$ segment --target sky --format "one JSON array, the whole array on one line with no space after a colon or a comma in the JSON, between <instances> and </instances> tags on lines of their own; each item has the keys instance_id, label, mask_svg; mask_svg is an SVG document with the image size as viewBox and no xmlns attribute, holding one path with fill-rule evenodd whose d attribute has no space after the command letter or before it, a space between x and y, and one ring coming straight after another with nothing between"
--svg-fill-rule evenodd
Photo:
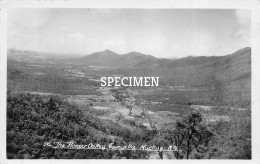
<instances>
[{"instance_id":1,"label":"sky","mask_svg":"<svg viewBox=\"0 0 260 164\"><path fill-rule=\"evenodd\" d=\"M8 48L12 48L24 50L33 50L46 52L65 53L77 53L85 55L108 49L117 53L122 54L135 51L161 58L177 58L189 56L220 56L230 54L242 48L250 46L250 37L251 33L250 20L250 10L218 9L66 9L44 8L40 9L18 8L13 8L8 13Z\"/></svg>"}]
</instances>

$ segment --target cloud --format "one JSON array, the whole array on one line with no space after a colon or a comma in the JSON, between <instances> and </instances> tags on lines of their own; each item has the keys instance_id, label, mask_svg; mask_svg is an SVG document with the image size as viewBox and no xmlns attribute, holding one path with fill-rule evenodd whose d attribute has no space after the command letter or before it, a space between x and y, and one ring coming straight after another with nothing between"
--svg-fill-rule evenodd
<instances>
[{"instance_id":1,"label":"cloud","mask_svg":"<svg viewBox=\"0 0 260 164\"><path fill-rule=\"evenodd\" d=\"M212 34L208 32L204 31L196 32L192 33L190 37L190 41L189 54L194 55L207 55L211 53L211 51L215 49L215 40Z\"/></svg>"},{"instance_id":2,"label":"cloud","mask_svg":"<svg viewBox=\"0 0 260 164\"><path fill-rule=\"evenodd\" d=\"M16 26L20 28L25 28L32 29L40 27L45 24L50 20L51 16L51 15L48 9L44 9L40 10L36 9L25 9L27 10L21 9L11 9L8 16L8 21L9 27Z\"/></svg>"},{"instance_id":3,"label":"cloud","mask_svg":"<svg viewBox=\"0 0 260 164\"><path fill-rule=\"evenodd\" d=\"M234 33L234 37L240 37L242 40L243 45L246 46L250 46L250 42L251 24L250 25L251 21L251 14L250 10L244 10L240 9L242 10L236 10L235 15L239 24L240 24L240 28Z\"/></svg>"},{"instance_id":4,"label":"cloud","mask_svg":"<svg viewBox=\"0 0 260 164\"><path fill-rule=\"evenodd\" d=\"M111 39L113 38L109 39L111 40L104 41L103 45L104 49L106 47L110 47L114 49L116 49L118 47L124 47L125 45L125 40L124 39L116 38Z\"/></svg>"},{"instance_id":5,"label":"cloud","mask_svg":"<svg viewBox=\"0 0 260 164\"><path fill-rule=\"evenodd\" d=\"M69 36L69 37L78 41L81 41L86 37L80 33L74 33L72 34L67 35Z\"/></svg>"},{"instance_id":6,"label":"cloud","mask_svg":"<svg viewBox=\"0 0 260 164\"><path fill-rule=\"evenodd\" d=\"M241 29L237 31L234 33L234 36L242 36L247 32L243 29Z\"/></svg>"},{"instance_id":7,"label":"cloud","mask_svg":"<svg viewBox=\"0 0 260 164\"><path fill-rule=\"evenodd\" d=\"M69 27L64 27L66 26L62 27L61 26L61 31L66 31L64 32L69 31Z\"/></svg>"},{"instance_id":8,"label":"cloud","mask_svg":"<svg viewBox=\"0 0 260 164\"><path fill-rule=\"evenodd\" d=\"M29 9L11 9L8 13L8 47L21 48L25 48L37 50L53 50L57 52L72 51L82 53L90 53L106 49L110 49L120 53L126 53L130 51L138 51L146 54L150 54L160 56L170 56L174 55L178 56L193 55L210 55L215 50L220 55L226 47L242 47L247 46L250 41L250 10L202 10L191 10L149 10L149 11L137 9L130 10L126 9L72 9L68 10L64 9ZM222 46L224 48L216 48Z\"/></svg>"},{"instance_id":9,"label":"cloud","mask_svg":"<svg viewBox=\"0 0 260 164\"><path fill-rule=\"evenodd\" d=\"M236 12L235 12L238 22L243 26L249 26L250 24L250 17L251 19L250 11L248 10L236 10Z\"/></svg>"},{"instance_id":10,"label":"cloud","mask_svg":"<svg viewBox=\"0 0 260 164\"><path fill-rule=\"evenodd\" d=\"M18 39L34 39L34 37L32 35L24 33L20 33L16 31L13 31L8 34L8 38L13 40Z\"/></svg>"},{"instance_id":11,"label":"cloud","mask_svg":"<svg viewBox=\"0 0 260 164\"><path fill-rule=\"evenodd\" d=\"M132 40L131 44L132 44L134 49L137 51L141 51L144 53L152 54L153 53L159 53L164 51L165 47L166 46L168 42L167 37L163 32L156 30L147 30L146 32L139 34L137 38Z\"/></svg>"}]
</instances>

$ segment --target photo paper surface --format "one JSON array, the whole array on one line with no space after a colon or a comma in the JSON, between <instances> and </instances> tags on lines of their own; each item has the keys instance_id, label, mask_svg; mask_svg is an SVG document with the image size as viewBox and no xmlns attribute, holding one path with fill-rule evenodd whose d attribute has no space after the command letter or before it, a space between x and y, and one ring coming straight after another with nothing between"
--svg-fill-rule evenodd
<instances>
[{"instance_id":1,"label":"photo paper surface","mask_svg":"<svg viewBox=\"0 0 260 164\"><path fill-rule=\"evenodd\" d=\"M51 161L55 159L105 159L109 161L117 158L128 162L132 159L145 160L155 159L160 160L202 160L236 159L248 161L253 160L252 137L252 110L257 110L252 107L252 87L256 86L252 78L253 49L257 35L253 35L253 10L249 8L231 8L147 7L107 6L103 5L79 7L45 6L29 7L10 5L5 11L6 44L4 49L6 66L5 70L6 82L4 115L6 124L3 128L6 136L4 153L6 162L14 159L47 159ZM38 3L52 3L49 1L34 1Z\"/></svg>"}]
</instances>

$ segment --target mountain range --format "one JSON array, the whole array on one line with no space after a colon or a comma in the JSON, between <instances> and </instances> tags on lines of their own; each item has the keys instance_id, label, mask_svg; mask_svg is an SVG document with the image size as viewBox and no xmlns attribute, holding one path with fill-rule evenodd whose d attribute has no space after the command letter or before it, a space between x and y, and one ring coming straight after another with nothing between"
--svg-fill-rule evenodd
<instances>
[{"instance_id":1,"label":"mountain range","mask_svg":"<svg viewBox=\"0 0 260 164\"><path fill-rule=\"evenodd\" d=\"M92 65L97 66L104 66L105 68L96 73L108 76L115 74L125 76L160 76L160 85L173 86L187 86L206 89L210 92L209 96L212 101L220 102L221 104L225 104L225 102L236 104L241 104L238 106L243 106L243 104L249 105L251 102L251 47L246 47L235 52L224 56L208 56L190 57L192 56L176 59L161 59L148 55L137 52L128 52L130 53L120 55L110 50L106 50L88 55L84 56L76 56L64 57L61 55L44 55L46 53L25 51L13 50L8 51L8 60L25 61L31 62L32 59L40 63L44 59L48 61L52 60L56 63L68 62L80 66L88 66Z\"/></svg>"},{"instance_id":2,"label":"mountain range","mask_svg":"<svg viewBox=\"0 0 260 164\"><path fill-rule=\"evenodd\" d=\"M137 68L153 68L159 66L157 67L164 68L168 68L185 67L190 66L201 65L210 62L219 62L226 59L230 58L236 58L236 56L242 56L240 55L251 53L251 49L250 47L246 47L246 48L241 49L231 54L223 56L200 56L196 57L192 56L176 59L158 58L155 57L151 55L147 55L139 52L135 52L135 51L124 54L118 54L108 49L103 51L93 53L82 57L76 58L72 60L73 62L86 65L105 66Z\"/></svg>"},{"instance_id":3,"label":"mountain range","mask_svg":"<svg viewBox=\"0 0 260 164\"><path fill-rule=\"evenodd\" d=\"M145 63L148 64L152 64L157 62L159 60L158 59L150 55L146 55L138 52L128 52L130 53L120 55L110 50L104 50L104 51L92 53L92 54L79 58L75 59L74 61L78 63L90 65L103 66L107 66L126 67L134 67L138 66L139 67Z\"/></svg>"},{"instance_id":4,"label":"mountain range","mask_svg":"<svg viewBox=\"0 0 260 164\"><path fill-rule=\"evenodd\" d=\"M250 104L251 98L251 47L246 47L235 52L224 56L210 56L188 57L177 59L162 59L156 58L150 55L146 55L138 52L132 52L120 55L112 51L108 50L97 52L74 60L78 63L86 65L109 66L117 67L118 69L113 72L127 76L159 76L162 84L177 86L184 86L201 87L209 89L212 91L212 99L221 103L230 102L234 103L247 102L246 104Z\"/></svg>"}]
</instances>

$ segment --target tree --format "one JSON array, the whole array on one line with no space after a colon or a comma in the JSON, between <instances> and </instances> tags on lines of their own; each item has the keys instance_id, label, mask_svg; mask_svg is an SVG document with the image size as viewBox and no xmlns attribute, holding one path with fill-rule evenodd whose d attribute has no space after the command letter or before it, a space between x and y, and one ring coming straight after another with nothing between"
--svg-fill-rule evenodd
<instances>
[{"instance_id":1,"label":"tree","mask_svg":"<svg viewBox=\"0 0 260 164\"><path fill-rule=\"evenodd\" d=\"M186 118L181 122L177 122L176 128L171 135L170 139L171 143L175 145L178 149L178 150L174 152L175 157L178 159L183 158L185 153L186 153L186 159L189 159L191 152L194 150L201 153L205 152L209 149L207 149L209 142L213 139L214 135L208 127L204 124L203 117L200 113L192 113Z\"/></svg>"}]
</instances>

